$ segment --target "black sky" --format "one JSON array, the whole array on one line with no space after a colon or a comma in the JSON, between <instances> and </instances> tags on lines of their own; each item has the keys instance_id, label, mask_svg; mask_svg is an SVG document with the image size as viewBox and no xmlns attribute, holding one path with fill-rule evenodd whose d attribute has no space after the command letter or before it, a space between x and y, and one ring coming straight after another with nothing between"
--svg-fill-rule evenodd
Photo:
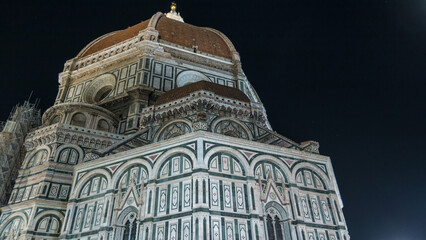
<instances>
[{"instance_id":1,"label":"black sky","mask_svg":"<svg viewBox=\"0 0 426 240\"><path fill-rule=\"evenodd\" d=\"M426 100L426 0L369 0L311 1L293 0L271 1L264 0L252 1L182 1L177 1L178 8L187 23L216 28L227 35L240 53L245 73L263 101L273 129L298 142L312 139L320 142L322 154L331 156L345 207L344 212L352 239L370 240L397 240L426 239L425 208L426 190L425 118ZM5 120L14 104L25 100L33 89L35 97L41 98L41 106L44 110L53 104L57 91L57 74L62 71L65 61L75 56L86 44L103 34L130 26L149 18L157 11L168 12L170 2L162 0L142 1L58 1L2 1L0 19L0 71L0 119Z\"/></svg>"}]
</instances>

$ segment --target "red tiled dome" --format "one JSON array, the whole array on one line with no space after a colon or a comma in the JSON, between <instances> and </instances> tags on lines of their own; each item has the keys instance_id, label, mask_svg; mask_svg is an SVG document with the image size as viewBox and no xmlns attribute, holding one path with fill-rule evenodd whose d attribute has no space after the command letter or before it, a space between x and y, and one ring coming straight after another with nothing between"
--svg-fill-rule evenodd
<instances>
[{"instance_id":1,"label":"red tiled dome","mask_svg":"<svg viewBox=\"0 0 426 240\"><path fill-rule=\"evenodd\" d=\"M234 48L228 39L222 34L219 31L207 28L199 27L189 24L171 19L160 13L158 13L149 19L123 30L116 31L102 36L89 44L79 53L78 57L84 57L97 52L138 35L139 32L147 28L153 19L160 14L158 20L155 24L155 28L159 33L159 39L162 40L190 48L197 46L199 51L205 52L211 54L222 57L232 59Z\"/></svg>"}]
</instances>

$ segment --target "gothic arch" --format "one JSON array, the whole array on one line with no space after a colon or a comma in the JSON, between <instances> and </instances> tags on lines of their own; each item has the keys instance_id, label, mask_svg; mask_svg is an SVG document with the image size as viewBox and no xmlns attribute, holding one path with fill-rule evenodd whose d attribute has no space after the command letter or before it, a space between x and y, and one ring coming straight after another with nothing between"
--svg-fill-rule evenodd
<instances>
[{"instance_id":1,"label":"gothic arch","mask_svg":"<svg viewBox=\"0 0 426 240\"><path fill-rule=\"evenodd\" d=\"M195 167L196 165L197 158L194 153L190 150L186 148L180 147L176 148L174 148L162 154L159 158L155 160L153 168L153 173L157 173L164 162L166 160L170 157L177 154L182 153L180 154L185 154L190 158L188 159L192 162L192 166Z\"/></svg>"},{"instance_id":2,"label":"gothic arch","mask_svg":"<svg viewBox=\"0 0 426 240\"><path fill-rule=\"evenodd\" d=\"M304 168L312 171L318 175L322 181L324 185L324 187L328 190L330 190L332 185L331 186L331 182L329 182L329 177L318 167L311 163L304 162L300 162L293 166L292 173L292 179L296 184L296 177L299 170Z\"/></svg>"},{"instance_id":3,"label":"gothic arch","mask_svg":"<svg viewBox=\"0 0 426 240\"><path fill-rule=\"evenodd\" d=\"M109 172L107 170L103 169L97 169L90 171L91 172L85 174L77 183L75 181L74 184L75 184L72 191L70 195L70 199L75 198L77 198L82 188L86 183L89 180L97 175L101 175L105 177L107 181L107 188L110 189L111 187L111 176ZM75 173L78 174L75 176L78 176L79 173Z\"/></svg>"},{"instance_id":4,"label":"gothic arch","mask_svg":"<svg viewBox=\"0 0 426 240\"><path fill-rule=\"evenodd\" d=\"M154 139L154 142L165 140L175 137L183 135L190 132L193 132L192 125L192 124L190 121L182 119L178 119L180 120L173 121L165 125L160 129L158 130ZM179 124L180 123L186 126L189 130L189 132L185 132L187 131L187 129L181 130L183 131L183 133L175 136L173 135L167 138L163 138L162 135L166 133L164 132L173 125Z\"/></svg>"},{"instance_id":5,"label":"gothic arch","mask_svg":"<svg viewBox=\"0 0 426 240\"><path fill-rule=\"evenodd\" d=\"M114 189L118 189L120 187L119 185L120 181L126 172L131 169L135 167L140 167L145 171L148 176L145 180L147 181L152 177L150 176L149 175L150 171L150 167L149 170L144 164L135 162L133 162L125 166L124 166L120 168L120 172L116 172L113 177L113 185Z\"/></svg>"},{"instance_id":6,"label":"gothic arch","mask_svg":"<svg viewBox=\"0 0 426 240\"><path fill-rule=\"evenodd\" d=\"M123 224L126 219L130 213L135 213L137 217L138 215L138 211L136 207L132 206L129 206L127 207L123 210L122 210L117 219L117 224Z\"/></svg>"},{"instance_id":7,"label":"gothic arch","mask_svg":"<svg viewBox=\"0 0 426 240\"><path fill-rule=\"evenodd\" d=\"M25 213L21 212L15 212L3 220L2 225L0 225L0 235L2 234L5 228L9 223L16 218L21 218L23 222L22 223L24 227L27 226L28 220L28 219Z\"/></svg>"},{"instance_id":8,"label":"gothic arch","mask_svg":"<svg viewBox=\"0 0 426 240\"><path fill-rule=\"evenodd\" d=\"M282 205L274 201L266 203L264 210L265 210L265 221L267 232L268 237L270 240L271 236L275 236L272 239L282 239L291 240L291 231L290 227L289 220L291 220L289 215Z\"/></svg>"},{"instance_id":9,"label":"gothic arch","mask_svg":"<svg viewBox=\"0 0 426 240\"><path fill-rule=\"evenodd\" d=\"M45 150L47 151L47 157L46 161L50 161L49 160L51 154L51 150L49 146L42 146L35 149L29 154L28 154L26 159L25 160L24 164L22 164L23 168L26 169L28 168L28 165L30 161L35 155L36 154L40 151Z\"/></svg>"},{"instance_id":10,"label":"gothic arch","mask_svg":"<svg viewBox=\"0 0 426 240\"><path fill-rule=\"evenodd\" d=\"M252 172L250 168L249 164L246 159L241 153L236 150L232 148L223 146L218 146L220 147L213 147L205 154L204 158L204 162L205 166L208 170L209 166L211 160L213 155L217 153L227 153L233 156L237 159L238 159L244 170L246 176L253 176Z\"/></svg>"},{"instance_id":11,"label":"gothic arch","mask_svg":"<svg viewBox=\"0 0 426 240\"><path fill-rule=\"evenodd\" d=\"M281 218L284 220L289 218L289 216L287 212L283 207L282 205L277 202L273 201L269 201L265 206L265 212L266 214L266 210L270 208L275 208L279 213Z\"/></svg>"},{"instance_id":12,"label":"gothic arch","mask_svg":"<svg viewBox=\"0 0 426 240\"><path fill-rule=\"evenodd\" d=\"M128 233L134 236L134 238L131 237L130 239L137 239L137 225L138 227L137 221L139 218L138 210L134 207L133 206L129 206L123 210L119 215L116 221L116 225L118 226L122 226L120 228L116 228L116 232L114 238L115 239L122 239L126 234L126 230L129 231ZM127 222L131 222L132 226L130 231L127 228ZM135 229L132 228L133 226Z\"/></svg>"},{"instance_id":13,"label":"gothic arch","mask_svg":"<svg viewBox=\"0 0 426 240\"><path fill-rule=\"evenodd\" d=\"M64 144L60 146L56 149L56 155L54 159L55 162L58 162L61 151L65 149L66 148L70 148L74 149L78 152L79 156L78 159L78 163L82 162L84 157L84 153L82 149L78 145L70 144Z\"/></svg>"},{"instance_id":14,"label":"gothic arch","mask_svg":"<svg viewBox=\"0 0 426 240\"><path fill-rule=\"evenodd\" d=\"M229 117L226 117L222 118L216 119L212 122L211 126L212 132L217 133L218 133L216 128L223 122L226 121L230 121L228 122L234 123L241 127L241 129L240 130L243 131L240 137L236 136L232 136L235 137L237 137L241 139L243 139L252 140L253 138L251 131L240 121L234 118ZM247 138L243 137L245 133L246 136L247 134ZM225 133L225 136L229 136L233 137L230 135L226 135ZM234 130L238 130L239 129L236 129ZM222 134L221 132L220 134Z\"/></svg>"},{"instance_id":15,"label":"gothic arch","mask_svg":"<svg viewBox=\"0 0 426 240\"><path fill-rule=\"evenodd\" d=\"M169 164L169 168L172 163L172 162L175 157L184 158L188 159L189 163L189 169L191 169L192 170L194 166L193 167L193 162L189 156L185 154L180 153L176 153L176 154L171 155L163 161L159 167L159 171L154 173L156 178L156 179L160 179L162 176L162 172L166 164ZM179 172L184 166L186 162L183 162L183 163L182 167L179 162ZM173 176L174 175L179 173L172 173L174 174L172 175L167 175L167 177ZM185 169L181 171L183 172L187 169ZM180 159L184 161L186 160L184 159Z\"/></svg>"},{"instance_id":16,"label":"gothic arch","mask_svg":"<svg viewBox=\"0 0 426 240\"><path fill-rule=\"evenodd\" d=\"M267 161L272 163L278 166L284 173L286 181L288 184L290 181L291 176L292 178L292 174L290 170L287 166L287 165L282 162L283 161L278 158L273 156L267 155L261 155L257 156L251 161L250 166L253 171L255 171L257 166L260 161ZM255 178L257 177L256 175Z\"/></svg>"},{"instance_id":17,"label":"gothic arch","mask_svg":"<svg viewBox=\"0 0 426 240\"><path fill-rule=\"evenodd\" d=\"M248 169L243 165L242 161L245 161L239 159L234 155L227 152L216 152L215 154L211 155L209 159L208 160L207 164L207 168L209 171L213 171L211 169L212 161L218 156L222 154L226 154L232 156L237 163L239 167L240 169L241 167L242 176L247 176L247 173ZM221 161L223 159L217 158L216 162L217 161ZM235 170L233 171L237 172ZM235 167L233 168L235 169Z\"/></svg>"},{"instance_id":18,"label":"gothic arch","mask_svg":"<svg viewBox=\"0 0 426 240\"><path fill-rule=\"evenodd\" d=\"M150 173L152 172L152 168L148 162L144 159L137 158L139 159L133 159L119 166L117 170L114 173L112 177L112 181L113 185L111 186L117 186L118 182L120 179L123 173L129 169L130 168L134 166L140 165L144 167L148 174L148 175L148 179L146 180L152 179L153 174L149 174Z\"/></svg>"},{"instance_id":19,"label":"gothic arch","mask_svg":"<svg viewBox=\"0 0 426 240\"><path fill-rule=\"evenodd\" d=\"M284 181L284 183L289 183L289 181L288 177L283 170L279 165L273 162L266 160L260 160L262 161L258 161L256 165L251 169L253 169L253 173L256 179L259 179L257 172L260 171L263 173L261 177L262 180L268 180L269 174L265 173L261 167L262 164L264 168L268 167L268 164L272 168L270 173L272 177L272 178L276 183L280 182L281 184L282 180L280 180L281 176L280 176L281 174ZM278 173L276 172L279 171Z\"/></svg>"},{"instance_id":20,"label":"gothic arch","mask_svg":"<svg viewBox=\"0 0 426 240\"><path fill-rule=\"evenodd\" d=\"M95 174L97 175L92 175L92 177L86 180L79 191L77 193L77 198L82 198L82 196L87 186L88 189L87 194L88 195L84 197L88 197L93 194L93 190L91 190L91 186L92 187L94 183L93 181L97 179L99 179L98 186L97 185L98 190L94 194L98 194L102 193L103 190L108 190L109 188L108 189L109 182L103 174ZM104 179L106 183L104 189L103 187L103 183Z\"/></svg>"},{"instance_id":21,"label":"gothic arch","mask_svg":"<svg viewBox=\"0 0 426 240\"><path fill-rule=\"evenodd\" d=\"M30 229L35 229L36 226L38 221L44 217L49 215L53 215L57 217L58 217L58 219L62 221L64 217L63 213L59 212L60 211L51 210L47 210L38 214L37 213L28 227Z\"/></svg>"},{"instance_id":22,"label":"gothic arch","mask_svg":"<svg viewBox=\"0 0 426 240\"><path fill-rule=\"evenodd\" d=\"M25 229L26 224L25 223L25 219L20 216L15 216L8 221L4 221L6 222L0 229L0 239L4 239L2 238L5 237L5 239L9 239L10 235L11 234L13 234L12 239L20 239L20 237L17 237L15 234L15 230L18 230L18 236L22 235L21 229ZM14 228L11 233L10 228ZM17 224L17 226L16 227L13 225Z\"/></svg>"}]
</instances>

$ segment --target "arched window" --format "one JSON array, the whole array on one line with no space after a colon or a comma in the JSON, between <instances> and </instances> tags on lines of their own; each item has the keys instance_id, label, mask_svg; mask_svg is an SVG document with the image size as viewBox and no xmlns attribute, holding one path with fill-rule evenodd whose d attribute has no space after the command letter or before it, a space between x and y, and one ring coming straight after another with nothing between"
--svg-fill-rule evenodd
<instances>
[{"instance_id":1,"label":"arched window","mask_svg":"<svg viewBox=\"0 0 426 240\"><path fill-rule=\"evenodd\" d=\"M122 227L116 228L115 239L130 240L135 240L136 238L137 224L137 212L136 214L137 209L133 207L128 207L122 211L119 215L117 221L118 225Z\"/></svg>"},{"instance_id":2,"label":"arched window","mask_svg":"<svg viewBox=\"0 0 426 240\"><path fill-rule=\"evenodd\" d=\"M288 183L287 178L280 166L273 162L267 160L263 160L258 162L255 166L254 174L256 179L258 179L262 180L262 187L266 187L266 182L269 178L270 177L273 179L277 186L278 190L282 193L283 193L282 183Z\"/></svg>"},{"instance_id":3,"label":"arched window","mask_svg":"<svg viewBox=\"0 0 426 240\"><path fill-rule=\"evenodd\" d=\"M139 165L133 165L125 170L121 175L118 182L116 183L116 187L119 188L120 186L126 188L129 184L131 180L131 178L136 178L132 180L134 180L136 185L139 186L142 181L146 184L148 180L148 173L146 167L142 165L138 164Z\"/></svg>"},{"instance_id":4,"label":"arched window","mask_svg":"<svg viewBox=\"0 0 426 240\"><path fill-rule=\"evenodd\" d=\"M284 240L283 227L284 222L280 214L277 210L273 208L269 208L267 211L266 223L267 227L268 239L271 240Z\"/></svg>"},{"instance_id":5,"label":"arched window","mask_svg":"<svg viewBox=\"0 0 426 240\"><path fill-rule=\"evenodd\" d=\"M129 219L128 219L125 225L124 233L123 236L123 240L132 240L136 239L136 230L137 228L136 221L132 221Z\"/></svg>"},{"instance_id":6,"label":"arched window","mask_svg":"<svg viewBox=\"0 0 426 240\"><path fill-rule=\"evenodd\" d=\"M0 239L19 239L20 235L21 236L23 228L23 221L22 217L15 217L7 223L0 233Z\"/></svg>"},{"instance_id":7,"label":"arched window","mask_svg":"<svg viewBox=\"0 0 426 240\"><path fill-rule=\"evenodd\" d=\"M71 121L71 125L82 127L85 127L86 125L86 116L84 114L80 113L75 113L77 114L74 114Z\"/></svg>"},{"instance_id":8,"label":"arched window","mask_svg":"<svg viewBox=\"0 0 426 240\"><path fill-rule=\"evenodd\" d=\"M108 85L106 86L105 86L100 89L99 89L94 98L95 102L97 102L101 101L107 97L111 92L113 90L113 86L112 85Z\"/></svg>"},{"instance_id":9,"label":"arched window","mask_svg":"<svg viewBox=\"0 0 426 240\"><path fill-rule=\"evenodd\" d=\"M159 172L158 173L158 178L164 178L166 177L178 175L191 171L192 167L192 162L188 156L181 154L179 155L175 155L169 158L163 162Z\"/></svg>"},{"instance_id":10,"label":"arched window","mask_svg":"<svg viewBox=\"0 0 426 240\"><path fill-rule=\"evenodd\" d=\"M318 174L311 170L310 169L302 168L297 171L296 176L296 181L297 185L307 187L323 190L327 190L323 180Z\"/></svg>"},{"instance_id":11,"label":"arched window","mask_svg":"<svg viewBox=\"0 0 426 240\"><path fill-rule=\"evenodd\" d=\"M35 229L37 232L50 233L59 233L59 231L61 227L61 222L57 216L51 215L49 215L42 218L38 221Z\"/></svg>"},{"instance_id":12,"label":"arched window","mask_svg":"<svg viewBox=\"0 0 426 240\"><path fill-rule=\"evenodd\" d=\"M108 185L107 181L105 177L101 175L96 175L98 176L93 177L85 183L79 195L80 198L86 197L97 194L104 193L107 189L107 185Z\"/></svg>"},{"instance_id":13,"label":"arched window","mask_svg":"<svg viewBox=\"0 0 426 240\"><path fill-rule=\"evenodd\" d=\"M271 176L274 181L279 183L286 182L287 182L287 178L285 175L283 170L276 164L270 161L260 161L260 162L256 164L254 173L256 178L261 178L262 180L266 180Z\"/></svg>"},{"instance_id":14,"label":"arched window","mask_svg":"<svg viewBox=\"0 0 426 240\"><path fill-rule=\"evenodd\" d=\"M47 150L43 149L38 151L32 156L27 165L27 168L29 168L43 164L47 159L48 158L48 154Z\"/></svg>"},{"instance_id":15,"label":"arched window","mask_svg":"<svg viewBox=\"0 0 426 240\"><path fill-rule=\"evenodd\" d=\"M108 122L106 120L102 119L100 121L99 119L97 126L97 130L104 131L109 131L110 126Z\"/></svg>"},{"instance_id":16,"label":"arched window","mask_svg":"<svg viewBox=\"0 0 426 240\"><path fill-rule=\"evenodd\" d=\"M86 86L86 90L83 94L83 101L89 103L93 103L93 104L101 101L105 99L109 96L110 96L112 91L114 88L116 80L114 75L112 74L104 74L91 81L91 83Z\"/></svg>"},{"instance_id":17,"label":"arched window","mask_svg":"<svg viewBox=\"0 0 426 240\"><path fill-rule=\"evenodd\" d=\"M138 192L138 194L142 194L142 193L144 189L142 189L142 183L147 184L149 176L146 167L141 164L136 164L138 165L133 165L129 167L123 172L122 172L120 177L119 177L117 182L114 183L116 187L116 189L121 188L123 196L124 196L128 189L128 187L132 181L135 183L136 189Z\"/></svg>"},{"instance_id":18,"label":"arched window","mask_svg":"<svg viewBox=\"0 0 426 240\"><path fill-rule=\"evenodd\" d=\"M63 148L59 154L58 161L58 162L72 164L72 165L77 164L79 156L79 154L77 150L73 148Z\"/></svg>"},{"instance_id":19,"label":"arched window","mask_svg":"<svg viewBox=\"0 0 426 240\"><path fill-rule=\"evenodd\" d=\"M240 176L245 176L245 170L243 166L238 159L231 155L227 153L218 153L214 155L213 155L211 159L209 161L209 171L219 172L221 173Z\"/></svg>"}]
</instances>

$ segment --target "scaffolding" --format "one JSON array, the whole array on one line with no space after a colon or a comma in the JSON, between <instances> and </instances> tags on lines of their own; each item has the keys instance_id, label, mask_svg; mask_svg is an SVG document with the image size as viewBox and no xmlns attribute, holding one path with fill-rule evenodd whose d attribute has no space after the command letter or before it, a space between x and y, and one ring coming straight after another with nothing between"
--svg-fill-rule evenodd
<instances>
[{"instance_id":1,"label":"scaffolding","mask_svg":"<svg viewBox=\"0 0 426 240\"><path fill-rule=\"evenodd\" d=\"M25 147L23 145L27 133L32 129L41 126L41 112L39 108L38 109L39 101L37 98L33 104L28 98L22 105L18 104L14 106L6 122L0 122L0 202L0 207L6 205L14 184L18 172L26 153Z\"/></svg>"}]
</instances>

